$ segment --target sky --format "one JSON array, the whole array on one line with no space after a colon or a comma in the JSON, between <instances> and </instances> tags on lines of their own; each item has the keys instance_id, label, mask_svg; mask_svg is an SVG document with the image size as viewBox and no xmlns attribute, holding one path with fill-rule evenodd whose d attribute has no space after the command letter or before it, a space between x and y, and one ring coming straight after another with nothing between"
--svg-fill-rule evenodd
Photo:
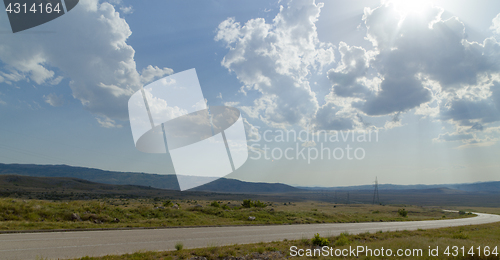
<instances>
[{"instance_id":1,"label":"sky","mask_svg":"<svg viewBox=\"0 0 500 260\"><path fill-rule=\"evenodd\" d=\"M203 94L209 106L225 105L238 108L243 118L249 148L249 160L227 177L256 182L277 182L301 186L342 186L371 184L378 176L379 183L414 184L462 183L484 181L500 181L500 142L500 3L494 0L470 1L315 1L311 0L249 1L149 1L145 4L136 1L118 0L106 1L82 0L73 10L54 20L34 28L13 34L6 13L0 13L0 163L63 164L117 171L174 174L175 170L169 154L149 154L138 151L135 146L128 117L127 103L132 94L153 81L195 67ZM282 138L284 134L302 132L302 138ZM193 158L193 162L201 162L204 158Z\"/></svg>"}]
</instances>

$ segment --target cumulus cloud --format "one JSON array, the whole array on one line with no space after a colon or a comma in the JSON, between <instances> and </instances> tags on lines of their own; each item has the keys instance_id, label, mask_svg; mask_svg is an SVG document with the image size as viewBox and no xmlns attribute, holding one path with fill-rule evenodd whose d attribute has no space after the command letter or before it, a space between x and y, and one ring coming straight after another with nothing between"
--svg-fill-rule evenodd
<instances>
[{"instance_id":1,"label":"cumulus cloud","mask_svg":"<svg viewBox=\"0 0 500 260\"><path fill-rule=\"evenodd\" d=\"M106 116L97 116L96 119L100 126L106 128L120 128L123 126L121 125L116 123L115 120L113 120Z\"/></svg>"},{"instance_id":2,"label":"cumulus cloud","mask_svg":"<svg viewBox=\"0 0 500 260\"><path fill-rule=\"evenodd\" d=\"M440 134L438 138L434 140L441 141L460 141L473 139L475 137L471 134L465 134L451 133L447 133L443 134Z\"/></svg>"},{"instance_id":3,"label":"cumulus cloud","mask_svg":"<svg viewBox=\"0 0 500 260\"><path fill-rule=\"evenodd\" d=\"M362 19L367 30L367 39L372 42L373 49L369 50L340 43L339 48L342 58L337 67L327 72L333 87L332 95L350 102L349 106L358 110L361 114L372 116L396 115L415 109L417 114L428 116L451 123L455 130L454 134L442 135L437 139L447 141L461 140L468 143L473 137L469 134L463 134L459 132L466 128L481 130L489 123L500 121L499 104L500 97L498 84L500 44L493 38L487 38L481 43L471 42L466 39L465 26L457 17L442 19L443 9L431 6L421 14L410 13L403 16L390 1L374 9L366 8ZM386 121L384 128L390 128L401 126L400 120ZM492 27L497 29L499 16L496 17ZM489 138L485 136L474 140L480 142Z\"/></svg>"},{"instance_id":4,"label":"cumulus cloud","mask_svg":"<svg viewBox=\"0 0 500 260\"><path fill-rule=\"evenodd\" d=\"M20 33L12 37L0 37L0 60L6 65L1 69L0 76L8 83L23 80L31 80L38 84L59 84L63 77L68 78L73 97L79 100L86 109L101 116L99 123L105 127L113 124L112 119L127 120L127 102L130 95L139 89L141 85L154 79L172 73L172 69L147 66L140 74L137 70L134 58L135 52L133 48L126 43L131 31L127 23L115 9L111 3L93 0L81 2L66 15L38 27L41 30L50 30L56 33L38 34ZM7 25L3 23L2 31L8 31Z\"/></svg>"},{"instance_id":5,"label":"cumulus cloud","mask_svg":"<svg viewBox=\"0 0 500 260\"><path fill-rule=\"evenodd\" d=\"M56 107L62 106L64 104L64 100L63 95L58 95L54 93L51 93L51 94L43 96L45 102L50 105Z\"/></svg>"},{"instance_id":6,"label":"cumulus cloud","mask_svg":"<svg viewBox=\"0 0 500 260\"><path fill-rule=\"evenodd\" d=\"M492 30L497 34L500 35L500 14L499 14L492 20L492 24L490 28Z\"/></svg>"},{"instance_id":7,"label":"cumulus cloud","mask_svg":"<svg viewBox=\"0 0 500 260\"><path fill-rule=\"evenodd\" d=\"M340 42L338 46L339 59L335 62L333 53L336 46L319 41L315 24L319 17L322 4L311 0L292 0L282 6L277 16L269 24L262 18L252 19L242 24L231 17L220 23L215 40L225 43L229 50L222 60L222 65L234 74L244 85L240 92L246 95L253 90L260 94L251 105L240 105L241 109L250 117L261 120L269 126L278 127L312 124L314 129L340 130L373 127L389 129L402 126L400 116L412 110L417 115L442 121L450 127L434 140L440 141L461 141L468 144L494 142L496 131L491 131L500 121L500 44L493 36L481 42L468 41L464 23L458 17L442 18L443 9L431 6L417 14L413 12L403 13L390 1L385 1L377 8L365 8L361 23L366 29L366 39L373 45L369 49ZM312 76L327 75L331 86L320 86L323 91L312 90L309 82ZM491 29L500 36L500 13L492 22ZM377 117L387 118L385 123L375 126L365 121ZM330 89L330 93L321 97L325 89Z\"/></svg>"},{"instance_id":8,"label":"cumulus cloud","mask_svg":"<svg viewBox=\"0 0 500 260\"><path fill-rule=\"evenodd\" d=\"M236 22L234 18L230 18L220 23L215 40L225 43L229 50L222 61L222 65L235 74L244 85L242 92L257 91L261 94L259 98L255 100L253 106L243 106L240 108L251 117L259 118L270 126L279 127L285 127L296 124L304 126L313 118L319 106L316 95L311 89L309 82L310 74L321 72L324 66L330 64L334 58L333 46L319 41L315 24L319 16L323 3L316 4L313 0L294 0L281 7L280 11L271 23L266 23L263 18L252 19L243 24Z\"/></svg>"}]
</instances>

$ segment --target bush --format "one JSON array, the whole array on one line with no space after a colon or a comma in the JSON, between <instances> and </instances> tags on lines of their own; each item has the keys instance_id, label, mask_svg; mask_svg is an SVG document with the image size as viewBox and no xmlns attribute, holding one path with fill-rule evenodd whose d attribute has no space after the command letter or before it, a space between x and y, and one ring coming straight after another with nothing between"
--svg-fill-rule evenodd
<instances>
[{"instance_id":1,"label":"bush","mask_svg":"<svg viewBox=\"0 0 500 260\"><path fill-rule=\"evenodd\" d=\"M407 217L407 213L408 214L406 210L404 209L399 209L398 212L399 215L403 217Z\"/></svg>"},{"instance_id":2,"label":"bush","mask_svg":"<svg viewBox=\"0 0 500 260\"><path fill-rule=\"evenodd\" d=\"M250 199L246 200L243 200L242 207L247 208L255 207L264 208L268 206L266 203L260 202L260 200L255 201L251 201Z\"/></svg>"},{"instance_id":3,"label":"bush","mask_svg":"<svg viewBox=\"0 0 500 260\"><path fill-rule=\"evenodd\" d=\"M222 207L222 209L228 210L231 208L227 205L229 204L224 204Z\"/></svg>"},{"instance_id":4,"label":"bush","mask_svg":"<svg viewBox=\"0 0 500 260\"><path fill-rule=\"evenodd\" d=\"M175 245L175 249L178 251L182 250L183 248L183 243L179 242Z\"/></svg>"},{"instance_id":5,"label":"bush","mask_svg":"<svg viewBox=\"0 0 500 260\"><path fill-rule=\"evenodd\" d=\"M350 243L350 240L347 238L348 234L349 233L341 233L335 242L335 245L338 246L342 246L346 245Z\"/></svg>"},{"instance_id":6,"label":"bush","mask_svg":"<svg viewBox=\"0 0 500 260\"><path fill-rule=\"evenodd\" d=\"M251 208L252 206L252 202L249 198L248 200L243 200L242 207L247 208Z\"/></svg>"},{"instance_id":7,"label":"bush","mask_svg":"<svg viewBox=\"0 0 500 260\"><path fill-rule=\"evenodd\" d=\"M461 210L457 213L459 213L459 215L465 215L466 213L467 212Z\"/></svg>"},{"instance_id":8,"label":"bush","mask_svg":"<svg viewBox=\"0 0 500 260\"><path fill-rule=\"evenodd\" d=\"M168 200L164 202L163 205L164 207L168 207L173 206L173 204L171 200Z\"/></svg>"},{"instance_id":9,"label":"bush","mask_svg":"<svg viewBox=\"0 0 500 260\"><path fill-rule=\"evenodd\" d=\"M329 242L327 238L320 237L319 233L317 233L311 241L313 245L322 246L320 247L324 246L326 246L330 243Z\"/></svg>"},{"instance_id":10,"label":"bush","mask_svg":"<svg viewBox=\"0 0 500 260\"><path fill-rule=\"evenodd\" d=\"M219 203L217 201L213 201L210 205L210 206L214 207L218 207L216 208L220 207Z\"/></svg>"},{"instance_id":11,"label":"bush","mask_svg":"<svg viewBox=\"0 0 500 260\"><path fill-rule=\"evenodd\" d=\"M452 238L453 237L455 239L468 239L469 237L468 235L462 232L457 233L453 234Z\"/></svg>"},{"instance_id":12,"label":"bush","mask_svg":"<svg viewBox=\"0 0 500 260\"><path fill-rule=\"evenodd\" d=\"M267 207L267 204L262 202L259 201L261 200L256 200L258 201L254 201L253 204L254 207L258 207L263 208Z\"/></svg>"}]
</instances>

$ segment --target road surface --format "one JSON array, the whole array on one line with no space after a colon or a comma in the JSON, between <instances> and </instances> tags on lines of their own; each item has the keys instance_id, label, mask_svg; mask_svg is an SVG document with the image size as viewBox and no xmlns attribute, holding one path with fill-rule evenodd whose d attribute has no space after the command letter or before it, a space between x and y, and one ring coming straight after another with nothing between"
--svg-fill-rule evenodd
<instances>
[{"instance_id":1,"label":"road surface","mask_svg":"<svg viewBox=\"0 0 500 260\"><path fill-rule=\"evenodd\" d=\"M158 250L174 250L175 243L182 242L185 248L190 248L274 241L289 239L311 238L314 234L318 233L322 236L338 235L346 231L352 234L367 232L406 230L426 229L500 222L500 215L495 215L476 213L478 217L459 219L426 221L394 222L346 223L289 225L259 226L208 227L188 228L147 229L123 230L93 231L61 232L31 233L0 234L0 259L33 259L40 258L57 259L74 258L86 256L101 256L111 254L120 254L131 253L143 250L153 251Z\"/></svg>"}]
</instances>

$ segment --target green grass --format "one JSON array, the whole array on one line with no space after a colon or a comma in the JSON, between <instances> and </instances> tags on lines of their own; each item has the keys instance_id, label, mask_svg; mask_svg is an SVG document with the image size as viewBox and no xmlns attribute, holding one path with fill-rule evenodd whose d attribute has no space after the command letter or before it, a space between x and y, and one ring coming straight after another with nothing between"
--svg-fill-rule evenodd
<instances>
[{"instance_id":1,"label":"green grass","mask_svg":"<svg viewBox=\"0 0 500 260\"><path fill-rule=\"evenodd\" d=\"M270 202L252 202L254 206L247 208L242 205L243 201L206 201L192 200L176 201L152 199L110 199L61 201L27 200L4 198L0 200L0 230L68 229L105 228L149 227L196 226L273 224L339 223L354 222L409 221L432 219L441 219L444 214L448 218L470 217L470 215L460 215L456 213L442 212L440 208L404 207L408 217L403 217L397 213L401 206L360 205L335 205L328 203L312 203L308 202L281 204ZM74 220L71 215L78 214L81 220ZM179 205L179 209L171 208L174 204ZM254 221L249 221L249 216L255 217Z\"/></svg>"},{"instance_id":2,"label":"green grass","mask_svg":"<svg viewBox=\"0 0 500 260\"><path fill-rule=\"evenodd\" d=\"M474 256L467 256L467 251L472 246L476 247L481 246L500 247L500 223L489 224L437 229L409 231L365 233L354 235L344 233L338 236L325 238L328 242L328 246L338 249L360 246L366 246L372 249L379 249L383 247L395 251L399 249L422 249L423 255L417 259L446 259L454 257L447 257L443 254L446 247L451 246L466 247L466 256L453 259L499 259L499 256L478 256L477 251ZM189 259L195 257L205 257L209 259L223 259L231 257L244 257L241 259L265 259L279 259L290 257L290 246L305 249L315 249L314 238L299 240L288 240L263 243L191 249L185 249L177 251L151 252L141 252L116 256L110 255L102 257L87 257L81 259L92 260L145 259L155 260L160 259ZM429 256L428 251L429 245L433 248L439 247L439 257ZM342 259L387 259L379 257L370 257L363 254L358 257L347 257ZM388 259L407 259L413 257L399 257L395 256ZM327 257L317 257L314 259L327 259ZM457 234L467 234L465 237Z\"/></svg>"}]
</instances>

